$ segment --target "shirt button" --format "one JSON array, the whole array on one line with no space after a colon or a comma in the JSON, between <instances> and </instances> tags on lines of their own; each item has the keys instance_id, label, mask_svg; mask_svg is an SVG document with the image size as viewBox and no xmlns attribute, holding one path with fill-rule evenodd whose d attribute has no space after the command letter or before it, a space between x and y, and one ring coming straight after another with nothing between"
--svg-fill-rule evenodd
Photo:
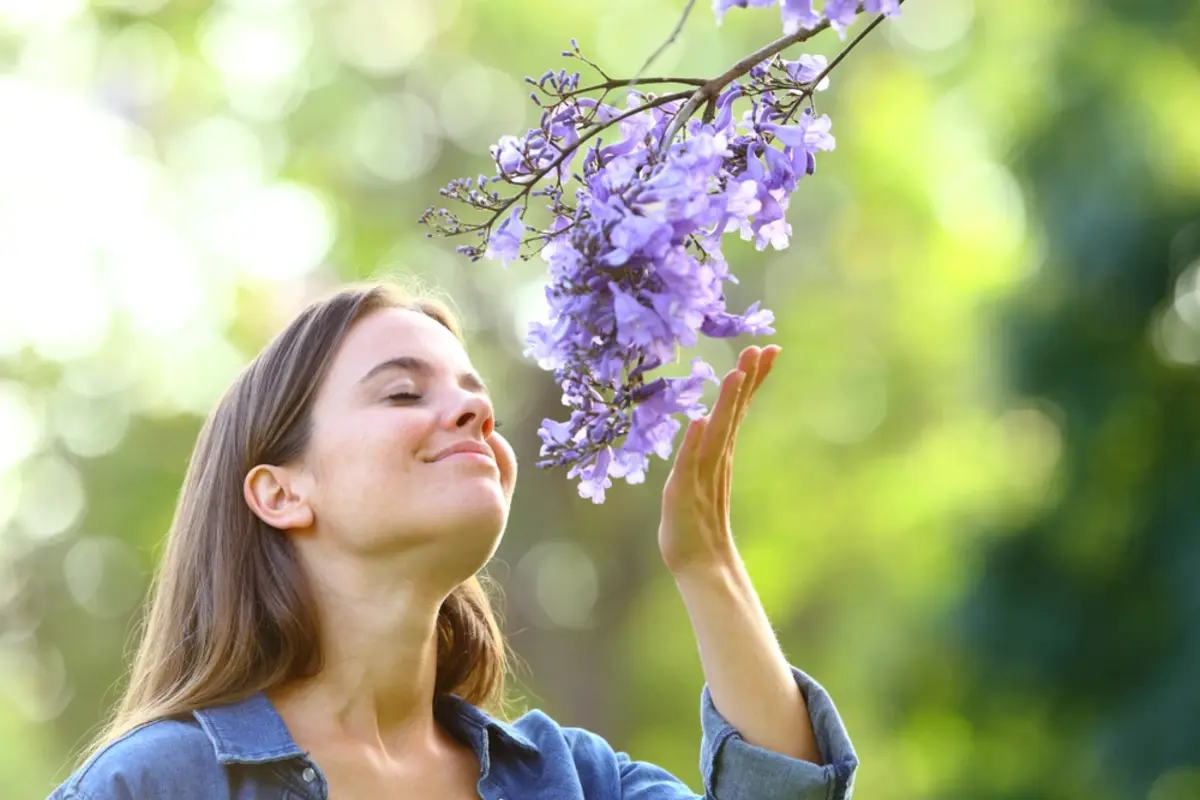
<instances>
[{"instance_id":1,"label":"shirt button","mask_svg":"<svg viewBox=\"0 0 1200 800\"><path fill-rule=\"evenodd\" d=\"M306 767L302 773L302 779L307 783L311 783L315 779L316 775L315 770L311 767Z\"/></svg>"}]
</instances>

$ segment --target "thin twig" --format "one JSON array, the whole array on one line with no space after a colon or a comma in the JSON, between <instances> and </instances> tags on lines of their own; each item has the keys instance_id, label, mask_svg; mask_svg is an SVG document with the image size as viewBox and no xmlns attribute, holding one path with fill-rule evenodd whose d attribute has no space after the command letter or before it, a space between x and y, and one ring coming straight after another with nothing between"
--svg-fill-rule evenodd
<instances>
[{"instance_id":1,"label":"thin twig","mask_svg":"<svg viewBox=\"0 0 1200 800\"><path fill-rule=\"evenodd\" d=\"M779 38L740 60L723 73L709 81L698 89L675 116L660 143L660 153L665 152L679 130L704 102L718 97L720 93L730 82L746 74L757 64L776 55L791 46L808 40L830 27L830 20L826 19L810 30L801 29L792 34Z\"/></svg>"},{"instance_id":2,"label":"thin twig","mask_svg":"<svg viewBox=\"0 0 1200 800\"><path fill-rule=\"evenodd\" d=\"M607 80L611 79L609 75L597 64L586 57L576 48L572 56L582 61L592 67L600 75ZM566 52L564 55L568 55Z\"/></svg>"},{"instance_id":3,"label":"thin twig","mask_svg":"<svg viewBox=\"0 0 1200 800\"><path fill-rule=\"evenodd\" d=\"M826 68L811 81L809 93L826 78L839 63L868 35L884 21L886 15L880 14L835 56L828 64ZM898 5L902 5L906 0L898 0Z\"/></svg>"},{"instance_id":4,"label":"thin twig","mask_svg":"<svg viewBox=\"0 0 1200 800\"><path fill-rule=\"evenodd\" d=\"M492 215L487 221L446 235L447 237L472 231L488 228L509 208L527 195L541 180L559 167L585 142L612 125L644 111L686 98L692 93L688 91L680 91L674 93L662 95L621 113L583 134L576 142L561 150L559 155L547 166L530 176L521 190L495 208Z\"/></svg>"},{"instance_id":5,"label":"thin twig","mask_svg":"<svg viewBox=\"0 0 1200 800\"><path fill-rule=\"evenodd\" d=\"M694 5L695 0L687 0L686 4L676 25L665 41L650 55L636 74L634 79L629 84L630 89L636 84L638 79L651 65L679 36Z\"/></svg>"},{"instance_id":6,"label":"thin twig","mask_svg":"<svg viewBox=\"0 0 1200 800\"><path fill-rule=\"evenodd\" d=\"M808 87L797 97L785 119L789 119L806 99L811 98L819 85L847 55L877 27L883 22L886 16L881 14L877 16L839 52L815 78L809 82ZM898 5L902 5L906 0L899 0Z\"/></svg>"},{"instance_id":7,"label":"thin twig","mask_svg":"<svg viewBox=\"0 0 1200 800\"><path fill-rule=\"evenodd\" d=\"M792 45L807 40L831 26L829 20L825 19L811 30L802 29L793 34L780 38L740 60L725 72L699 88L675 116L660 142L659 154L665 153L675 136L702 104L717 98L722 90L732 81L748 72L759 63L778 54ZM885 15L879 15L835 57L810 85L805 95L810 96L817 86L845 57L868 34L883 21ZM860 3L857 12L862 13L864 6ZM905 0L899 0L901 6Z\"/></svg>"},{"instance_id":8,"label":"thin twig","mask_svg":"<svg viewBox=\"0 0 1200 800\"><path fill-rule=\"evenodd\" d=\"M593 91L604 90L640 85L663 84L675 84L695 86L702 86L709 81L704 78L680 77L636 77L629 79L613 79L583 87L558 95L547 92L548 95L568 98Z\"/></svg>"},{"instance_id":9,"label":"thin twig","mask_svg":"<svg viewBox=\"0 0 1200 800\"><path fill-rule=\"evenodd\" d=\"M557 169L585 142L614 124L644 111L686 98L686 102L674 116L660 143L659 154L665 153L677 133L702 104L715 102L724 88L734 80L746 74L756 65L774 56L793 45L807 41L830 27L829 19L825 19L812 29L802 29L774 41L741 59L720 75L709 80L686 78L643 78L639 75L627 82L612 79L597 66L586 59L606 80L601 84L576 90L572 94L599 89L611 89L623 85L636 85L640 83L675 83L699 86L694 92L680 91L660 96L625 111L586 132L573 144L563 149L550 164L528 177L520 191L495 208L491 217L485 222L447 235L487 229L511 206L524 199L541 180ZM793 107L811 94L824 78L885 18L880 14L843 49L811 83ZM694 2L689 0L680 21L668 40L648 60L643 69L678 35Z\"/></svg>"}]
</instances>

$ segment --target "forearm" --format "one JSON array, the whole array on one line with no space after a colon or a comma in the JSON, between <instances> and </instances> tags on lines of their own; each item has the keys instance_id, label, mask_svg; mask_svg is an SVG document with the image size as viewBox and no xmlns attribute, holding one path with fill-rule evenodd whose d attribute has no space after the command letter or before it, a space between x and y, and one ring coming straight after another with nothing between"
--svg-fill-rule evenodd
<instances>
[{"instance_id":1,"label":"forearm","mask_svg":"<svg viewBox=\"0 0 1200 800\"><path fill-rule=\"evenodd\" d=\"M806 704L741 560L736 559L726 565L693 570L675 576L695 633L705 676L714 705L750 744L788 756L820 764L821 760Z\"/></svg>"}]
</instances>

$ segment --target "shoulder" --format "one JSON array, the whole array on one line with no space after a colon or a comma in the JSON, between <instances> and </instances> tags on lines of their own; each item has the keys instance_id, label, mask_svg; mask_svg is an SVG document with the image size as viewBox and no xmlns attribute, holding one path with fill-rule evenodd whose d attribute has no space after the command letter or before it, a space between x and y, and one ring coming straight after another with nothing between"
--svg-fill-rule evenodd
<instances>
[{"instance_id":1,"label":"shoulder","mask_svg":"<svg viewBox=\"0 0 1200 800\"><path fill-rule=\"evenodd\" d=\"M587 729L561 725L543 711L535 709L527 712L512 722L511 727L537 746L542 755L569 762L581 774L608 781L618 779L625 756L616 752L604 737Z\"/></svg>"},{"instance_id":2,"label":"shoulder","mask_svg":"<svg viewBox=\"0 0 1200 800\"><path fill-rule=\"evenodd\" d=\"M110 800L149 797L185 798L201 788L211 797L211 786L223 784L223 768L217 759L210 739L195 721L189 718L161 720L139 727L101 748L60 785L51 796L51 800Z\"/></svg>"},{"instance_id":3,"label":"shoulder","mask_svg":"<svg viewBox=\"0 0 1200 800\"><path fill-rule=\"evenodd\" d=\"M612 748L602 736L585 729L561 725L551 717L539 709L533 709L526 712L509 724L512 729L531 741L541 749L546 745L566 747L575 752L596 756L614 757Z\"/></svg>"},{"instance_id":4,"label":"shoulder","mask_svg":"<svg viewBox=\"0 0 1200 800\"><path fill-rule=\"evenodd\" d=\"M538 786L539 797L587 798L653 797L659 800L679 800L696 798L688 787L661 768L651 764L634 761L625 753L616 751L601 735L582 728L562 726L541 710L534 709L509 722L500 721L485 714L464 701L456 699L451 701L462 719L497 736L505 747L494 752L499 757L492 762L498 771L505 773L514 786Z\"/></svg>"},{"instance_id":5,"label":"shoulder","mask_svg":"<svg viewBox=\"0 0 1200 800\"><path fill-rule=\"evenodd\" d=\"M542 755L569 765L586 797L621 797L642 796L673 800L696 797L688 787L667 771L654 764L633 760L626 752L616 750L601 734L582 728L562 726L540 710L532 710L514 721L512 727L539 745Z\"/></svg>"}]
</instances>

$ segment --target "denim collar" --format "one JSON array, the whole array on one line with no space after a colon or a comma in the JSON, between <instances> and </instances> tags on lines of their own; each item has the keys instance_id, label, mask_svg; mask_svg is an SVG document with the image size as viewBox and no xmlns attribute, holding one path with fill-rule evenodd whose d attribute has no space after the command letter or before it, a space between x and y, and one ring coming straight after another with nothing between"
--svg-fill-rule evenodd
<instances>
[{"instance_id":1,"label":"denim collar","mask_svg":"<svg viewBox=\"0 0 1200 800\"><path fill-rule=\"evenodd\" d=\"M197 710L193 715L212 743L218 761L223 764L238 763L254 764L302 757L307 754L297 745L272 702L260 691L242 700ZM540 748L511 725L497 719L456 695L442 695L435 704L435 717L452 735L471 745L482 759L481 747L497 743L525 753L538 754Z\"/></svg>"}]
</instances>

